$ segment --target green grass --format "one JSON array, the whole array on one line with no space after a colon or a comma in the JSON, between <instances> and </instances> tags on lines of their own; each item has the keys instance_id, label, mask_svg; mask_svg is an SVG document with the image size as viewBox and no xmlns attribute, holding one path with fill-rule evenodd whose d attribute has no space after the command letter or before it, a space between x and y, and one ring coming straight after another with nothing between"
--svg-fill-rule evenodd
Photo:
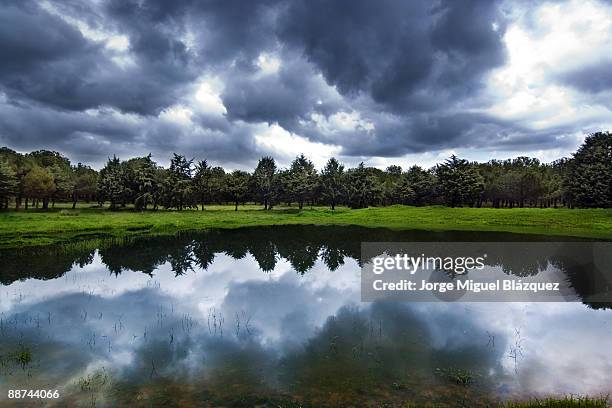
<instances>
[{"instance_id":1,"label":"green grass","mask_svg":"<svg viewBox=\"0 0 612 408\"><path fill-rule=\"evenodd\" d=\"M439 206L419 207L398 206L371 208L355 210L340 208L333 211L323 207L307 208L301 211L291 207L277 208L271 211L263 211L260 206L246 205L235 212L232 206L210 206L204 211L189 210L183 211L156 211L136 212L128 210L113 211L82 205L73 211L61 206L48 211L35 210L7 211L0 212L0 248L11 248L58 243L76 239L107 237L119 238L141 234L164 234L210 228L235 228L242 227L299 224L320 225L352 225L398 229L481 231L492 231L607 239L612 239L612 209L550 209L528 208L503 209L483 208L448 208Z\"/></svg>"}]
</instances>

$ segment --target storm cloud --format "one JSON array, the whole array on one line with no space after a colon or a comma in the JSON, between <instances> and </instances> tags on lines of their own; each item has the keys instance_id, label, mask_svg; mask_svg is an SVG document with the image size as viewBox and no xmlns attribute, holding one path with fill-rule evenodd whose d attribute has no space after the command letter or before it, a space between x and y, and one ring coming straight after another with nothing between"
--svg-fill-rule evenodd
<instances>
[{"instance_id":1,"label":"storm cloud","mask_svg":"<svg viewBox=\"0 0 612 408\"><path fill-rule=\"evenodd\" d=\"M99 166L113 153L125 158L151 153L163 164L173 150L233 168L251 167L261 155L272 154L283 164L303 151L319 164L332 153L350 165L363 160L375 166L390 162L431 165L446 154L456 153L478 160L522 154L550 160L572 152L586 133L612 126L612 83L606 51L612 44L612 5L597 1L522 2L466 0L462 1L299 1L144 0L60 1L6 0L0 8L0 144L21 151L43 148L57 150L76 160Z\"/></svg>"}]
</instances>

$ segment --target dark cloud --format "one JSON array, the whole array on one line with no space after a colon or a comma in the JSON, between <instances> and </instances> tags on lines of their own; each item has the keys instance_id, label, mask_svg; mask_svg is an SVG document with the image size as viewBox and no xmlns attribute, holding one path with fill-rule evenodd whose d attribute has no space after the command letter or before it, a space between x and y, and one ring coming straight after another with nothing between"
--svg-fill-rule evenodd
<instances>
[{"instance_id":1,"label":"dark cloud","mask_svg":"<svg viewBox=\"0 0 612 408\"><path fill-rule=\"evenodd\" d=\"M87 51L88 45L80 32L66 25L61 19L50 15L32 3L17 1L9 1L4 3L0 17L0 54L4 57L0 66L0 75L4 77L16 74L22 71L36 68L38 64L69 58Z\"/></svg>"},{"instance_id":2,"label":"dark cloud","mask_svg":"<svg viewBox=\"0 0 612 408\"><path fill-rule=\"evenodd\" d=\"M228 111L228 118L232 120L237 119L249 122L259 122L278 123L289 129L295 130L297 120L307 118L312 112L322 112L329 114L336 112L343 104L335 93L330 92L326 84L316 75L311 66L303 60L290 55L286 55L278 72L265 75L245 75L243 71L234 72L226 83L226 87L221 97Z\"/></svg>"},{"instance_id":3,"label":"dark cloud","mask_svg":"<svg viewBox=\"0 0 612 408\"><path fill-rule=\"evenodd\" d=\"M608 59L584 66L560 75L560 79L565 83L582 91L589 93L597 93L612 90L612 60Z\"/></svg>"},{"instance_id":4,"label":"dark cloud","mask_svg":"<svg viewBox=\"0 0 612 408\"><path fill-rule=\"evenodd\" d=\"M183 44L170 38L147 36L147 42L152 45L144 53L139 45L123 67L113 61L113 52L100 43L95 43L85 38L79 30L59 17L42 8L40 4L27 1L12 3L0 10L2 25L0 32L0 52L6 62L0 68L1 87L10 98L21 100L25 99L59 109L80 111L103 106L109 106L123 111L144 114L153 114L174 103L181 94L185 85L196 76L191 72Z\"/></svg>"},{"instance_id":5,"label":"dark cloud","mask_svg":"<svg viewBox=\"0 0 612 408\"><path fill-rule=\"evenodd\" d=\"M539 6L524 1L511 6L496 0L431 1L301 0L286 2L279 0L250 1L228 0L110 0L88 3L71 0L46 3L6 0L0 12L0 142L14 148L25 150L44 148L58 149L78 160L99 164L111 153L127 156L151 152L166 157L170 151L185 152L237 167L251 165L259 155L274 153L257 144L255 136L266 124L278 123L282 128L313 141L340 146L342 156L400 156L404 154L456 148L549 149L564 143L554 132L575 133L582 122L533 131L528 125L485 114L497 97L481 92L488 73L506 62L506 48L502 40L513 15L507 8L516 8L528 15ZM547 79L602 98L612 85L609 60ZM224 85L218 90L227 113L201 111L193 97L200 81L212 77ZM360 124L336 129L320 125L341 113L359 116ZM191 119L182 123L163 120L164 111L178 106L192 109ZM258 64L262 55L279 61L278 71L262 71ZM537 20L524 17L536 30ZM608 106L608 102L599 100L598 105Z\"/></svg>"},{"instance_id":6,"label":"dark cloud","mask_svg":"<svg viewBox=\"0 0 612 408\"><path fill-rule=\"evenodd\" d=\"M98 167L104 164L108 156L115 154L124 159L131 157L152 153L155 160L166 164L172 151L193 157L210 159L213 164L223 162L233 166L255 164L260 153L251 135L251 127L238 125L232 126L226 125L221 129L212 129L195 126L186 127L164 119L142 118L133 114L122 114L115 110L105 109L93 114L69 111L58 111L48 108L32 108L20 106L0 104L0 145L10 146L21 151L44 149L58 150L65 153L75 162L89 163ZM252 152L249 157L244 157L245 152Z\"/></svg>"},{"instance_id":7,"label":"dark cloud","mask_svg":"<svg viewBox=\"0 0 612 408\"><path fill-rule=\"evenodd\" d=\"M152 57L172 55L175 51L173 44L180 48L185 45L185 35L190 34L194 37L196 54L200 63L210 66L229 60L249 65L261 50L274 46L273 26L275 17L274 7L275 1L245 2L238 0L225 1L221 0L196 1L192 0L165 1L161 0L135 1L111 0L106 6L106 10L119 27L130 35L134 52Z\"/></svg>"},{"instance_id":8,"label":"dark cloud","mask_svg":"<svg viewBox=\"0 0 612 408\"><path fill-rule=\"evenodd\" d=\"M308 59L320 68L328 82L338 87L341 93L348 95L363 92L371 95L374 100L397 109L430 109L445 103L452 98L470 93L480 82L482 73L504 61L504 49L501 42L504 24L496 2L484 1L450 2L402 2L389 0L376 3L366 1L303 1L291 2L280 20L279 35L288 45L301 48ZM498 24L498 30L493 29L493 23Z\"/></svg>"}]
</instances>

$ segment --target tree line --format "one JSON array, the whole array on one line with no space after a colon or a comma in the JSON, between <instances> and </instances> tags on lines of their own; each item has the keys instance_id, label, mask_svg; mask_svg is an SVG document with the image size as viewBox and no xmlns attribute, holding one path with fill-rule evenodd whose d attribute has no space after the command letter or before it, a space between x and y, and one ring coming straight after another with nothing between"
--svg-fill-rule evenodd
<instances>
[{"instance_id":1,"label":"tree line","mask_svg":"<svg viewBox=\"0 0 612 408\"><path fill-rule=\"evenodd\" d=\"M110 210L132 205L136 210L157 209L205 209L205 205L231 203L236 207L249 202L260 203L266 211L278 205L296 205L301 209L306 205L327 205L334 209L339 205L358 208L399 204L420 206L441 204L452 207L461 206L506 208L521 207L595 207L610 208L612 204L612 132L598 132L588 136L571 158L565 158L549 163L541 163L538 159L526 157L504 160L492 160L485 163L472 162L453 156L428 170L415 165L405 170L394 164L383 170L361 164L353 168L347 168L335 158L330 158L320 172L303 153L294 159L288 168L279 168L273 157L262 157L252 172L239 170L227 171L221 167L211 165L205 160L196 161L174 153L167 169L156 163L150 155L123 161L116 157L110 158L100 172L80 163L73 165L69 159L56 152L43 150L22 154L5 147L0 148L0 207L28 208L32 207L46 209L58 202L71 202L74 209L78 201L95 202L102 206L108 203Z\"/></svg>"}]
</instances>

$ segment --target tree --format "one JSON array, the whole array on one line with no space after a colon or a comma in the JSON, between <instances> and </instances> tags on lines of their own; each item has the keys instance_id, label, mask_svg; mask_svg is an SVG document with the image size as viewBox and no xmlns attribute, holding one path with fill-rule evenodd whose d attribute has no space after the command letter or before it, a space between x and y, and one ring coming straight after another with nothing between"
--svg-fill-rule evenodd
<instances>
[{"instance_id":1,"label":"tree","mask_svg":"<svg viewBox=\"0 0 612 408\"><path fill-rule=\"evenodd\" d=\"M241 200L260 201L268 211L278 202L297 203L301 210L306 202L313 204L329 204L333 211L340 203L356 208L378 205L406 204L413 205L447 204L452 207L460 205L502 207L529 206L612 207L612 133L600 132L588 136L573 158L563 158L547 165L534 158L526 157L477 163L471 163L455 156L428 170L413 165L405 173L400 166L392 165L383 170L363 164L348 170L334 158L330 158L320 174L303 154L295 158L288 169L278 169L273 157L262 157L249 180L247 193L242 191L237 174L226 174L222 167L211 167L204 159L195 164L181 155L173 154L169 168L163 168L153 161L150 155L122 161L116 157L110 158L100 173L82 164L71 166L70 160L57 152L42 150L22 154L0 146L0 207L6 207L14 196L16 210L20 208L24 200L26 210L30 202L48 207L48 201L72 200L73 209L80 199L97 199L100 204L110 201L110 209L134 203L135 210L146 210L151 204L155 210L159 205L180 210L209 203L235 202L237 191ZM235 183L228 189L228 181Z\"/></svg>"},{"instance_id":2,"label":"tree","mask_svg":"<svg viewBox=\"0 0 612 408\"><path fill-rule=\"evenodd\" d=\"M384 189L385 196L389 203L394 204L409 204L414 202L415 194L414 190L410 184L406 175L402 173L402 175L396 178L388 179L385 184Z\"/></svg>"},{"instance_id":3,"label":"tree","mask_svg":"<svg viewBox=\"0 0 612 408\"><path fill-rule=\"evenodd\" d=\"M33 162L31 163L45 169L53 176L55 187L54 193L49 197L43 200L43 206L46 206L46 200L51 199L54 207L56 200L68 200L72 195L76 182L72 167L68 158L55 151L39 150L26 154L26 157Z\"/></svg>"},{"instance_id":4,"label":"tree","mask_svg":"<svg viewBox=\"0 0 612 408\"><path fill-rule=\"evenodd\" d=\"M24 187L27 198L28 197L42 200L43 204L43 209L48 209L48 205L50 198L56 190L56 186L52 174L45 169L39 166L34 166L25 177L24 182Z\"/></svg>"},{"instance_id":5,"label":"tree","mask_svg":"<svg viewBox=\"0 0 612 408\"><path fill-rule=\"evenodd\" d=\"M76 182L72 198L74 210L79 199L84 199L89 202L95 197L97 191L98 177L98 173L89 167L79 163L74 169L74 173L76 177Z\"/></svg>"},{"instance_id":6,"label":"tree","mask_svg":"<svg viewBox=\"0 0 612 408\"><path fill-rule=\"evenodd\" d=\"M24 191L24 180L25 176L30 170L34 163L33 159L2 146L0 149L0 161L6 161L15 171L17 179L17 190L15 196L15 206L17 209L21 207L22 201L25 196ZM26 209L28 206L28 202L26 199L25 203Z\"/></svg>"},{"instance_id":7,"label":"tree","mask_svg":"<svg viewBox=\"0 0 612 408\"><path fill-rule=\"evenodd\" d=\"M435 175L430 171L425 170L414 164L405 174L406 182L412 191L412 195L408 197L408 204L418 205L417 206L435 203L436 195L436 190L437 180Z\"/></svg>"},{"instance_id":8,"label":"tree","mask_svg":"<svg viewBox=\"0 0 612 408\"><path fill-rule=\"evenodd\" d=\"M187 160L184 155L173 154L170 165L164 185L164 194L163 192L164 206L167 208L176 208L180 211L186 207L190 207L195 201L193 196L192 175L192 170L193 160Z\"/></svg>"},{"instance_id":9,"label":"tree","mask_svg":"<svg viewBox=\"0 0 612 408\"><path fill-rule=\"evenodd\" d=\"M383 202L385 205L394 204L399 204L407 202L411 197L413 192L408 184L400 166L394 165L390 165L382 175L382 190Z\"/></svg>"},{"instance_id":10,"label":"tree","mask_svg":"<svg viewBox=\"0 0 612 408\"><path fill-rule=\"evenodd\" d=\"M236 170L231 173L227 175L226 180L225 190L235 204L235 211L237 211L239 202L244 200L249 190L250 174L244 171Z\"/></svg>"},{"instance_id":11,"label":"tree","mask_svg":"<svg viewBox=\"0 0 612 408\"><path fill-rule=\"evenodd\" d=\"M149 204L152 204L155 208L160 195L161 185L161 181L158 176L159 169L157 165L152 159L151 154L144 157L130 160L132 164L131 169L133 184L132 190L134 195L134 205L137 210L146 210Z\"/></svg>"},{"instance_id":12,"label":"tree","mask_svg":"<svg viewBox=\"0 0 612 408\"><path fill-rule=\"evenodd\" d=\"M211 201L217 202L221 202L223 198L224 189L224 185L226 178L226 174L224 169L219 166L215 166L217 167L212 167L210 171L211 175L210 176L209 191L208 195Z\"/></svg>"},{"instance_id":13,"label":"tree","mask_svg":"<svg viewBox=\"0 0 612 408\"><path fill-rule=\"evenodd\" d=\"M274 179L274 193L277 201L285 201L289 207L292 200L292 196L291 192L289 188L290 182L290 171L287 169L282 169L276 172Z\"/></svg>"},{"instance_id":14,"label":"tree","mask_svg":"<svg viewBox=\"0 0 612 408\"><path fill-rule=\"evenodd\" d=\"M289 170L288 189L292 197L297 201L299 209L302 209L305 201L310 198L317 184L317 174L313 163L302 154L292 162Z\"/></svg>"},{"instance_id":15,"label":"tree","mask_svg":"<svg viewBox=\"0 0 612 408\"><path fill-rule=\"evenodd\" d=\"M344 182L346 192L347 204L352 208L366 208L374 201L378 193L380 193L380 187L376 185L377 181L368 171L363 162L361 162L357 168L350 169L345 173Z\"/></svg>"},{"instance_id":16,"label":"tree","mask_svg":"<svg viewBox=\"0 0 612 408\"><path fill-rule=\"evenodd\" d=\"M476 168L470 165L467 160L458 158L454 154L442 164L436 166L436 171L442 195L445 199L446 203L452 207L466 203L472 204L477 200L484 188L484 181Z\"/></svg>"},{"instance_id":17,"label":"tree","mask_svg":"<svg viewBox=\"0 0 612 408\"><path fill-rule=\"evenodd\" d=\"M588 136L573 157L570 163L568 173L564 180L564 184L568 192L570 202L572 206L583 207L599 207L608 208L612 206L612 132L598 132Z\"/></svg>"},{"instance_id":18,"label":"tree","mask_svg":"<svg viewBox=\"0 0 612 408\"><path fill-rule=\"evenodd\" d=\"M263 203L264 205L264 210L271 209L273 205L274 197L274 179L276 172L276 165L274 159L268 155L260 159L256 168L253 174L253 180L256 193Z\"/></svg>"},{"instance_id":19,"label":"tree","mask_svg":"<svg viewBox=\"0 0 612 408\"><path fill-rule=\"evenodd\" d=\"M193 182L194 190L198 196L199 203L201 204L201 210L204 211L204 205L207 198L210 200L211 197L210 192L210 186L212 175L211 167L208 164L206 160L201 160L196 164Z\"/></svg>"},{"instance_id":20,"label":"tree","mask_svg":"<svg viewBox=\"0 0 612 408\"><path fill-rule=\"evenodd\" d=\"M16 173L7 161L0 160L0 208L7 208L8 210L10 197L15 196L17 192L18 182L17 178Z\"/></svg>"},{"instance_id":21,"label":"tree","mask_svg":"<svg viewBox=\"0 0 612 408\"><path fill-rule=\"evenodd\" d=\"M386 168L386 173L390 174L391 175L399 176L402 175L402 167L397 165L391 165Z\"/></svg>"},{"instance_id":22,"label":"tree","mask_svg":"<svg viewBox=\"0 0 612 408\"><path fill-rule=\"evenodd\" d=\"M31 159L39 166L45 168L50 168L54 166L58 166L64 168L71 168L70 160L59 153L54 151L43 150L40 150L29 153L25 156Z\"/></svg>"},{"instance_id":23,"label":"tree","mask_svg":"<svg viewBox=\"0 0 612 408\"><path fill-rule=\"evenodd\" d=\"M100 202L102 203L107 199L110 203L110 209L114 210L117 204L121 202L123 198L125 189L123 173L124 169L122 168L120 160L114 155L112 160L109 158L104 168L100 171L100 175L98 183L98 193Z\"/></svg>"},{"instance_id":24,"label":"tree","mask_svg":"<svg viewBox=\"0 0 612 408\"><path fill-rule=\"evenodd\" d=\"M55 164L48 168L49 172L52 174L56 188L55 192L52 197L54 206L56 200L65 200L72 197L76 186L76 178L71 167L61 166L63 165Z\"/></svg>"},{"instance_id":25,"label":"tree","mask_svg":"<svg viewBox=\"0 0 612 408\"><path fill-rule=\"evenodd\" d=\"M344 166L337 161L334 157L329 159L321 173L320 181L322 193L324 198L327 199L331 206L331 210L335 210L335 206L339 202L343 195L344 189L343 180L344 170Z\"/></svg>"}]
</instances>

